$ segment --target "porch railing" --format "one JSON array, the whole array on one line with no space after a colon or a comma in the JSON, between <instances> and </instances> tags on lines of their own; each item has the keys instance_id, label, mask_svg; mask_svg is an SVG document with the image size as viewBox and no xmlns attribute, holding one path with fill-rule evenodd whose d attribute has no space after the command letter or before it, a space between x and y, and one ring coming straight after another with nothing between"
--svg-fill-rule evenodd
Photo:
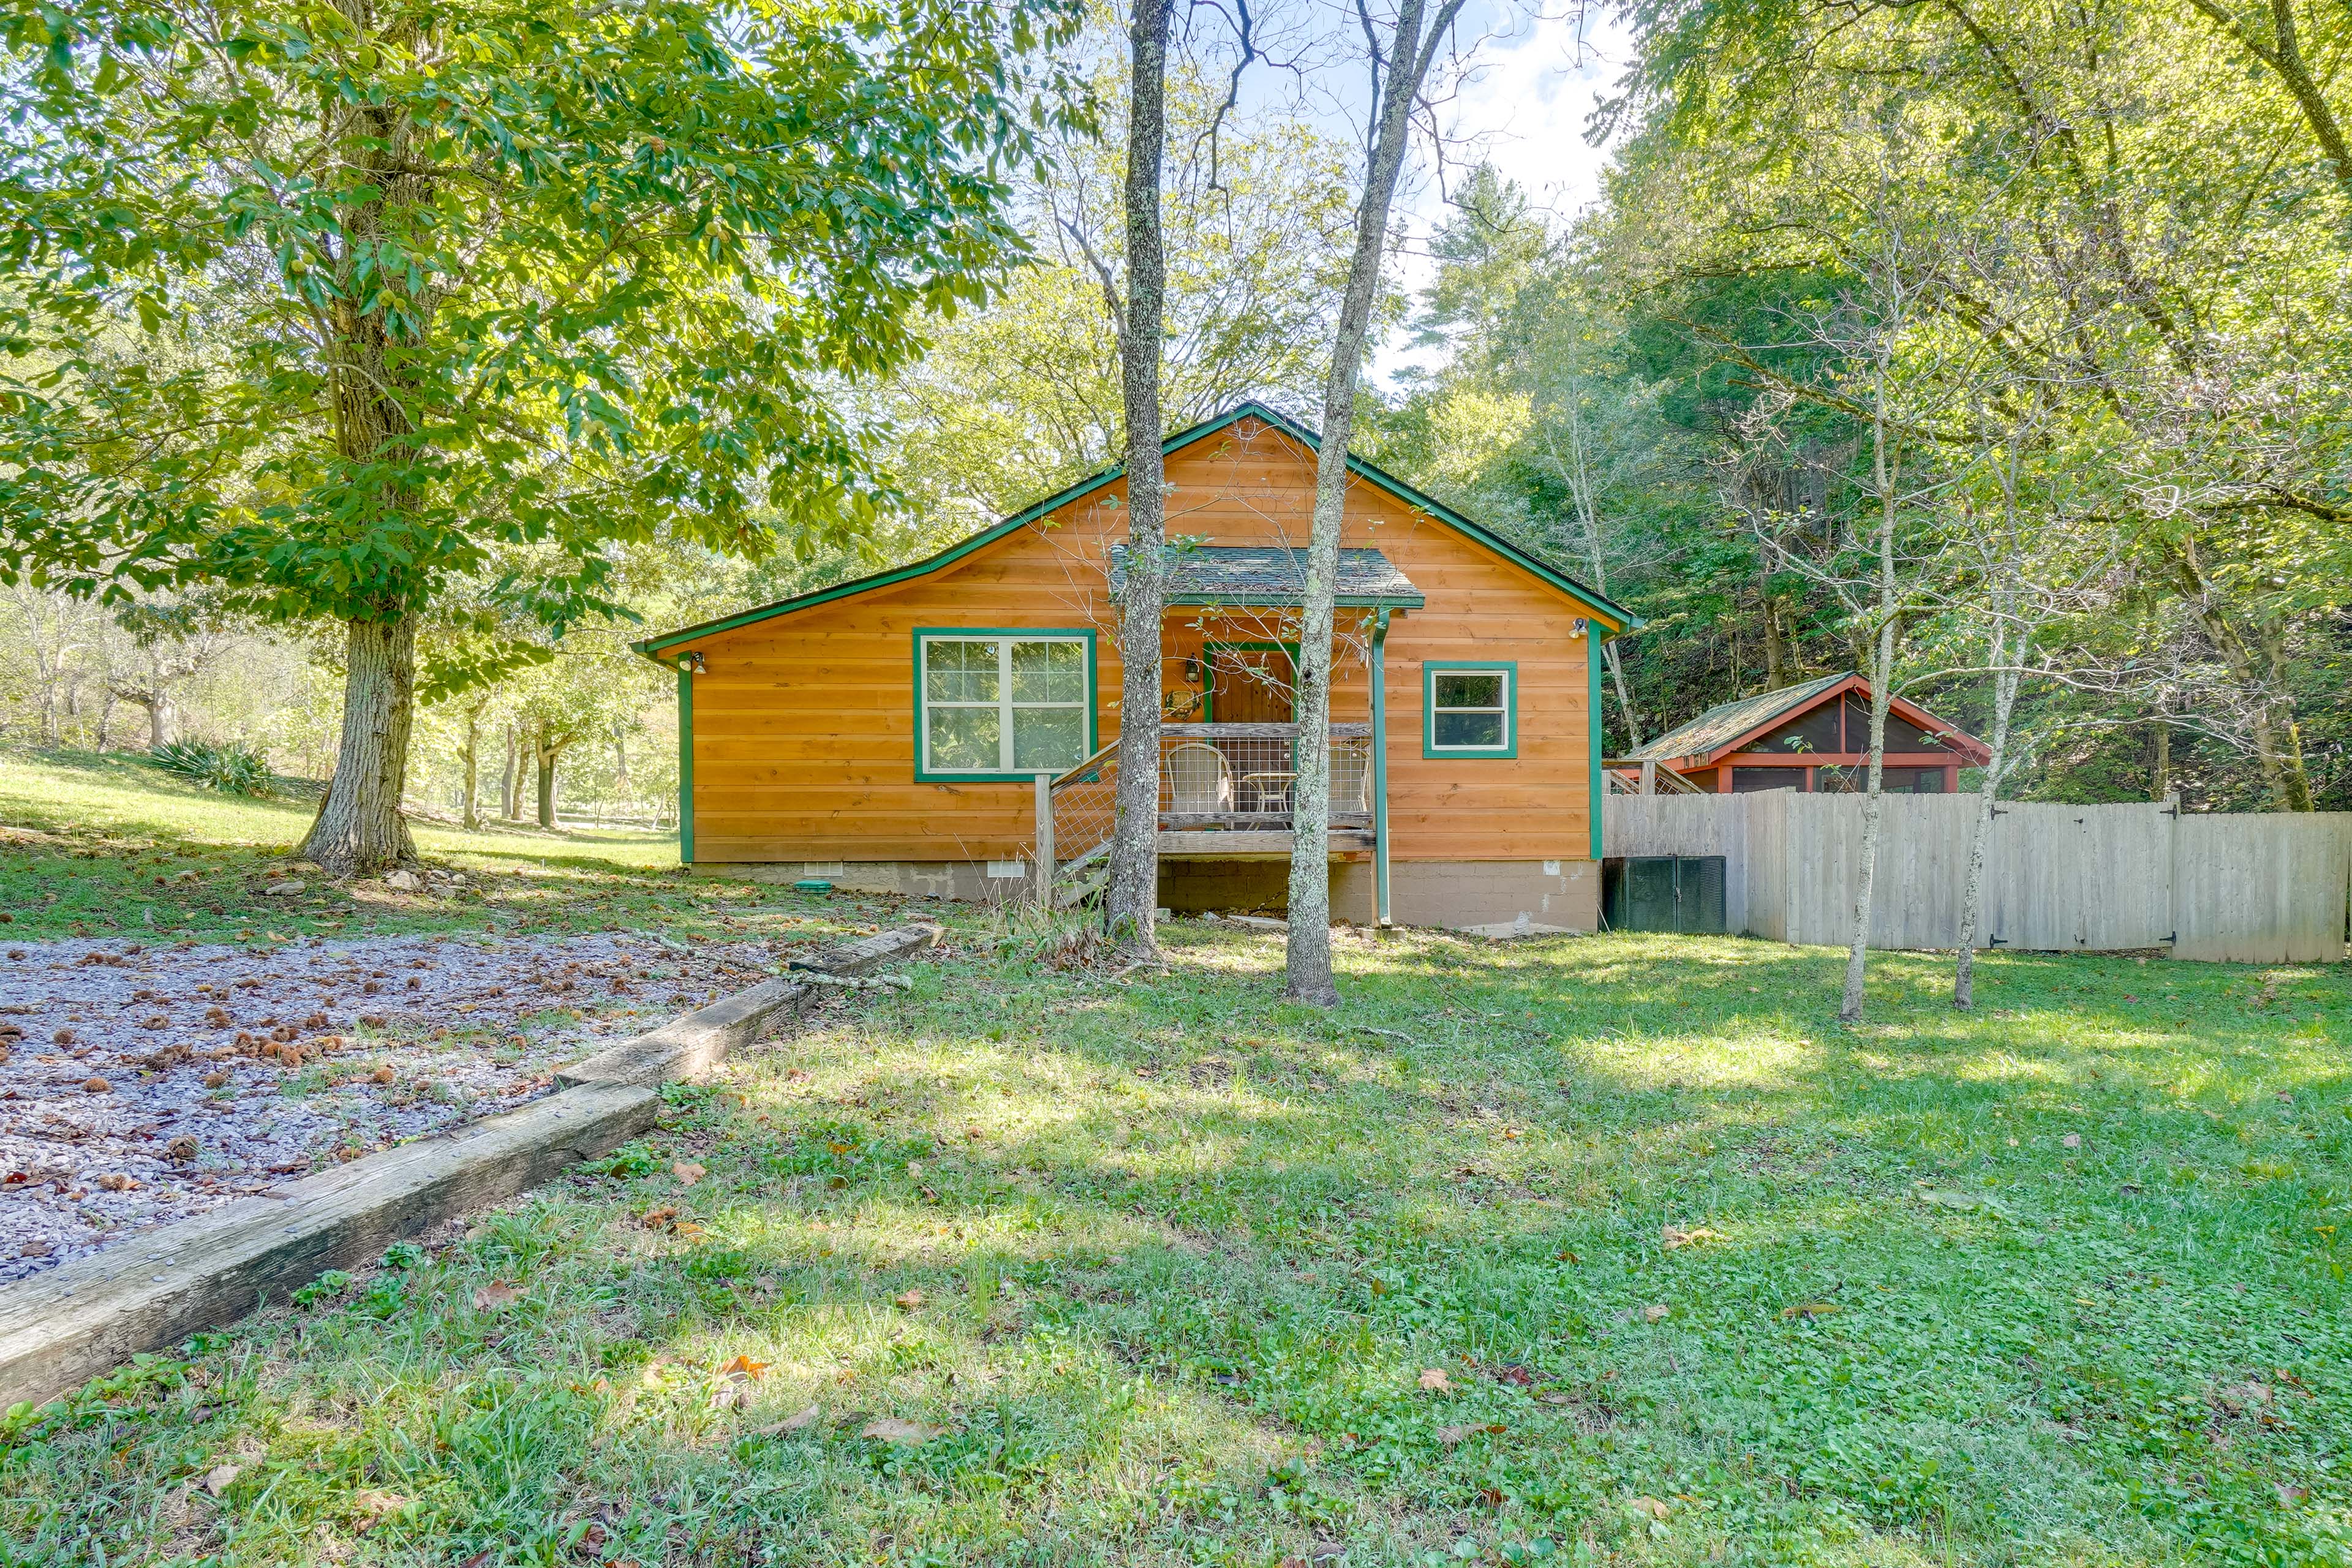
<instances>
[{"instance_id":1,"label":"porch railing","mask_svg":"<svg viewBox=\"0 0 2352 1568\"><path fill-rule=\"evenodd\" d=\"M1161 830L1287 831L1291 826L1297 777L1296 749L1301 727L1295 723L1167 723L1162 726L1159 826ZM1108 847L1115 817L1118 745L1115 740L1059 775L1039 775L1033 866L1038 896L1064 905L1077 901L1097 890L1107 878ZM1331 827L1363 829L1372 825L1370 724L1359 722L1331 724Z\"/></svg>"},{"instance_id":2,"label":"porch railing","mask_svg":"<svg viewBox=\"0 0 2352 1568\"><path fill-rule=\"evenodd\" d=\"M1162 828L1287 830L1292 823L1300 726L1295 723L1171 723L1162 726L1160 811ZM1330 821L1337 826L1367 826L1371 822L1370 773L1371 726L1366 722L1331 725Z\"/></svg>"}]
</instances>

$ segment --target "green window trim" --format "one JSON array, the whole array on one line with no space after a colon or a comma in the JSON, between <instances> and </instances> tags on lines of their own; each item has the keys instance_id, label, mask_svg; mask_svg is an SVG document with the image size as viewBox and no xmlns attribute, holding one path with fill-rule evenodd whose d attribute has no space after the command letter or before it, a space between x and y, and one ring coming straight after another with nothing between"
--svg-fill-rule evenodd
<instances>
[{"instance_id":1,"label":"green window trim","mask_svg":"<svg viewBox=\"0 0 2352 1568\"><path fill-rule=\"evenodd\" d=\"M913 629L910 676L914 729L914 778L918 783L1003 783L1030 781L1038 773L1058 773L1092 754L1099 747L1097 632L1091 627L1002 627L919 626ZM1081 751L1067 763L1050 767L1003 767L992 770L932 769L929 764L930 731L927 717L927 644L956 641L1024 642L1071 642L1084 645L1085 738ZM1012 690L1000 676L998 703L1001 714L1015 706ZM1000 748L1010 744L1013 731L1008 721L999 731Z\"/></svg>"},{"instance_id":2,"label":"green window trim","mask_svg":"<svg viewBox=\"0 0 2352 1568\"><path fill-rule=\"evenodd\" d=\"M1517 713L1519 684L1516 661L1501 660L1440 661L1426 659L1422 665L1423 754L1425 759L1514 759L1517 754L1519 731ZM1498 708L1503 719L1503 743L1497 746L1440 745L1436 738L1437 714L1436 689L1438 675L1490 673L1503 676L1502 701ZM1448 711L1496 711L1496 708L1482 705L1476 708L1449 707Z\"/></svg>"}]
</instances>

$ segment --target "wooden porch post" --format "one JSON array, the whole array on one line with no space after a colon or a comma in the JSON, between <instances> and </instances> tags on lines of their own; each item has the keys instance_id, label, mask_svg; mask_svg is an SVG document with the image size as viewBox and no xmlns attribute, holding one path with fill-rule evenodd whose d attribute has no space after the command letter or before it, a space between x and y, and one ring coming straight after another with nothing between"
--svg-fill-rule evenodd
<instances>
[{"instance_id":1,"label":"wooden porch post","mask_svg":"<svg viewBox=\"0 0 2352 1568\"><path fill-rule=\"evenodd\" d=\"M1035 864L1034 873L1037 900L1041 907L1050 912L1054 907L1054 886L1055 865L1055 829L1052 795L1053 774L1041 773L1034 775Z\"/></svg>"},{"instance_id":2,"label":"wooden porch post","mask_svg":"<svg viewBox=\"0 0 2352 1568\"><path fill-rule=\"evenodd\" d=\"M1391 883L1388 812L1387 755L1388 742L1385 696L1385 641L1391 620L1391 610L1381 607L1375 614L1371 644L1371 667L1370 674L1372 739L1370 763L1372 774L1375 842L1376 924L1384 927L1391 923Z\"/></svg>"}]
</instances>

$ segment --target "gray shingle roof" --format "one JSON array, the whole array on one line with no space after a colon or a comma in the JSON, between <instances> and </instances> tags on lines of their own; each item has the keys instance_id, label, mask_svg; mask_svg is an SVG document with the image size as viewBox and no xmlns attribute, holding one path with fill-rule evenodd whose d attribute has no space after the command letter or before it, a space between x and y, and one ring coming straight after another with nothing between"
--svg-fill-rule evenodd
<instances>
[{"instance_id":1,"label":"gray shingle roof","mask_svg":"<svg viewBox=\"0 0 2352 1568\"><path fill-rule=\"evenodd\" d=\"M1755 729L1804 706L1849 678L1849 670L1721 704L1624 755L1627 761L1666 761L1679 757L1706 755Z\"/></svg>"},{"instance_id":2,"label":"gray shingle roof","mask_svg":"<svg viewBox=\"0 0 2352 1568\"><path fill-rule=\"evenodd\" d=\"M1306 577L1307 551L1283 546L1194 546L1178 549L1168 594L1170 604L1292 605L1303 604ZM1423 595L1377 548L1345 548L1339 551L1338 600L1340 606L1419 608L1425 603ZM1124 591L1126 573L1126 546L1111 547L1111 587L1115 595Z\"/></svg>"}]
</instances>

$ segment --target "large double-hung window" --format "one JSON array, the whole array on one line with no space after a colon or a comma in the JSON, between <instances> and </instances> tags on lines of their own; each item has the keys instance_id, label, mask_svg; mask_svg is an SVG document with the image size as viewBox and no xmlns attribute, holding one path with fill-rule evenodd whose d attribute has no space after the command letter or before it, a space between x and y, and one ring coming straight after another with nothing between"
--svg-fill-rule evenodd
<instances>
[{"instance_id":1,"label":"large double-hung window","mask_svg":"<svg viewBox=\"0 0 2352 1568\"><path fill-rule=\"evenodd\" d=\"M1095 676L1093 635L1089 632L923 629L916 634L919 777L977 779L1061 772L1084 761L1092 749Z\"/></svg>"}]
</instances>

